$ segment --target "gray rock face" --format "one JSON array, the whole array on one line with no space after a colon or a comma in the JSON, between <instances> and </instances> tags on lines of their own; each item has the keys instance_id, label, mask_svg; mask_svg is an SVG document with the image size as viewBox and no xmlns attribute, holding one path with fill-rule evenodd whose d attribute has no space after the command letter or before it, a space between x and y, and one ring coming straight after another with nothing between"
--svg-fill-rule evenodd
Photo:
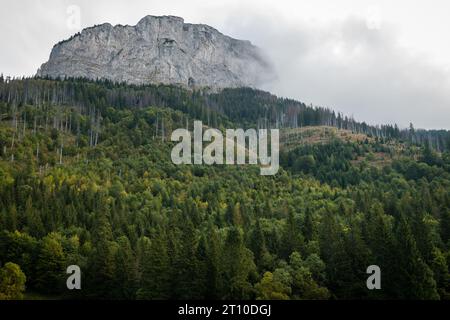
<instances>
[{"instance_id":1,"label":"gray rock face","mask_svg":"<svg viewBox=\"0 0 450 320\"><path fill-rule=\"evenodd\" d=\"M160 83L169 84L176 84L188 87L206 87L216 88L249 86L256 87L272 76L270 65L259 50L248 41L237 40L222 34L210 26L199 24L187 24L181 17L167 16L146 16L135 26L113 26L107 23L85 29L80 33L53 46L49 61L43 64L37 73L38 76L61 77L84 77L92 79L106 79L134 84Z\"/></svg>"}]
</instances>

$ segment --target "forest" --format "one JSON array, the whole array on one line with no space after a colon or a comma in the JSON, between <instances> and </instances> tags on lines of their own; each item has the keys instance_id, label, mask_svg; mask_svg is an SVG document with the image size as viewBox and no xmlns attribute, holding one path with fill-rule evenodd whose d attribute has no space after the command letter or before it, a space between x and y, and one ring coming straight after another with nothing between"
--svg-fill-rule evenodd
<instances>
[{"instance_id":1,"label":"forest","mask_svg":"<svg viewBox=\"0 0 450 320\"><path fill-rule=\"evenodd\" d=\"M395 125L371 126L325 108L311 106L250 88L226 89L220 92L192 91L172 86L137 86L79 79L5 79L0 76L0 299L360 299L450 299L450 132L443 130L400 129ZM326 126L368 137L361 140L332 138L322 143L299 143L289 148L281 148L279 172L273 176L260 176L258 167L243 165L174 165L170 159L170 133L177 128L192 128L194 119L220 129L237 127L276 128L283 130L313 126ZM67 290L66 267L77 264L82 269L82 290ZM368 265L377 265L381 268L382 290L367 290Z\"/></svg>"}]
</instances>

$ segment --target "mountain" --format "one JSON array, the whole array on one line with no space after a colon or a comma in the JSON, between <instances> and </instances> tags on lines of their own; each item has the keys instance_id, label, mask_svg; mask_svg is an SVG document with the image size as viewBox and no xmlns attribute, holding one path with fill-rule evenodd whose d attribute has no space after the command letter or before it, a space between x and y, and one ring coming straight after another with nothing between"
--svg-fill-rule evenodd
<instances>
[{"instance_id":1,"label":"mountain","mask_svg":"<svg viewBox=\"0 0 450 320\"><path fill-rule=\"evenodd\" d=\"M176 84L188 87L209 87L213 88L257 86L272 76L270 64L259 49L247 41L233 39L206 25L184 23L183 18L172 16L145 16L134 26L112 25L108 23L88 28L66 40L56 44L53 48L48 62L44 63L36 74L52 78L65 77L80 77L92 79L104 79L132 84L144 84L153 83Z\"/></svg>"}]
</instances>

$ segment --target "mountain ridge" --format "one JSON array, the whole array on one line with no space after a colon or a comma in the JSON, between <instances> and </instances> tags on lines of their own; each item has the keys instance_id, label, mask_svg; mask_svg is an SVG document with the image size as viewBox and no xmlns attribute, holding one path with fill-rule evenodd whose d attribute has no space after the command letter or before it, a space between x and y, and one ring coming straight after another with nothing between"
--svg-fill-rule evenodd
<instances>
[{"instance_id":1,"label":"mountain ridge","mask_svg":"<svg viewBox=\"0 0 450 320\"><path fill-rule=\"evenodd\" d=\"M49 60L36 71L38 76L48 76L52 78L81 77L92 79L105 79L132 84L144 84L153 83L174 84L186 87L209 87L215 89L230 87L257 87L274 75L271 65L260 49L247 40L238 40L225 35L213 27L203 24L185 23L183 18L174 16L156 16L146 15L135 26L119 25L112 26L109 22L86 28L71 37L56 44L52 49Z\"/></svg>"}]
</instances>

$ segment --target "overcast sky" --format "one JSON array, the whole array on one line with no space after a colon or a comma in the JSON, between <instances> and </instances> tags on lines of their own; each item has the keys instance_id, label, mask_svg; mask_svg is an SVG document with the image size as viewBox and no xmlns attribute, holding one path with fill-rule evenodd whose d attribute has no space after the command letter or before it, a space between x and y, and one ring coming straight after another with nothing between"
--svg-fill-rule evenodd
<instances>
[{"instance_id":1,"label":"overcast sky","mask_svg":"<svg viewBox=\"0 0 450 320\"><path fill-rule=\"evenodd\" d=\"M416 127L450 129L450 41L448 37L450 29L450 2L445 0L426 1L422 0L325 0L303 1L299 0L253 1L233 0L229 1L193 0L141 0L135 1L93 0L0 0L0 72L11 76L33 75L41 64L47 60L53 44L89 26L105 22L134 25L145 15L175 15L183 17L186 22L209 24L225 34L241 39L246 39L262 48L271 59L277 74L277 80L264 85L264 89L285 97L295 98L307 103L329 107L370 123L397 123L404 128L412 121ZM80 11L80 24L75 18L78 7Z\"/></svg>"}]
</instances>

